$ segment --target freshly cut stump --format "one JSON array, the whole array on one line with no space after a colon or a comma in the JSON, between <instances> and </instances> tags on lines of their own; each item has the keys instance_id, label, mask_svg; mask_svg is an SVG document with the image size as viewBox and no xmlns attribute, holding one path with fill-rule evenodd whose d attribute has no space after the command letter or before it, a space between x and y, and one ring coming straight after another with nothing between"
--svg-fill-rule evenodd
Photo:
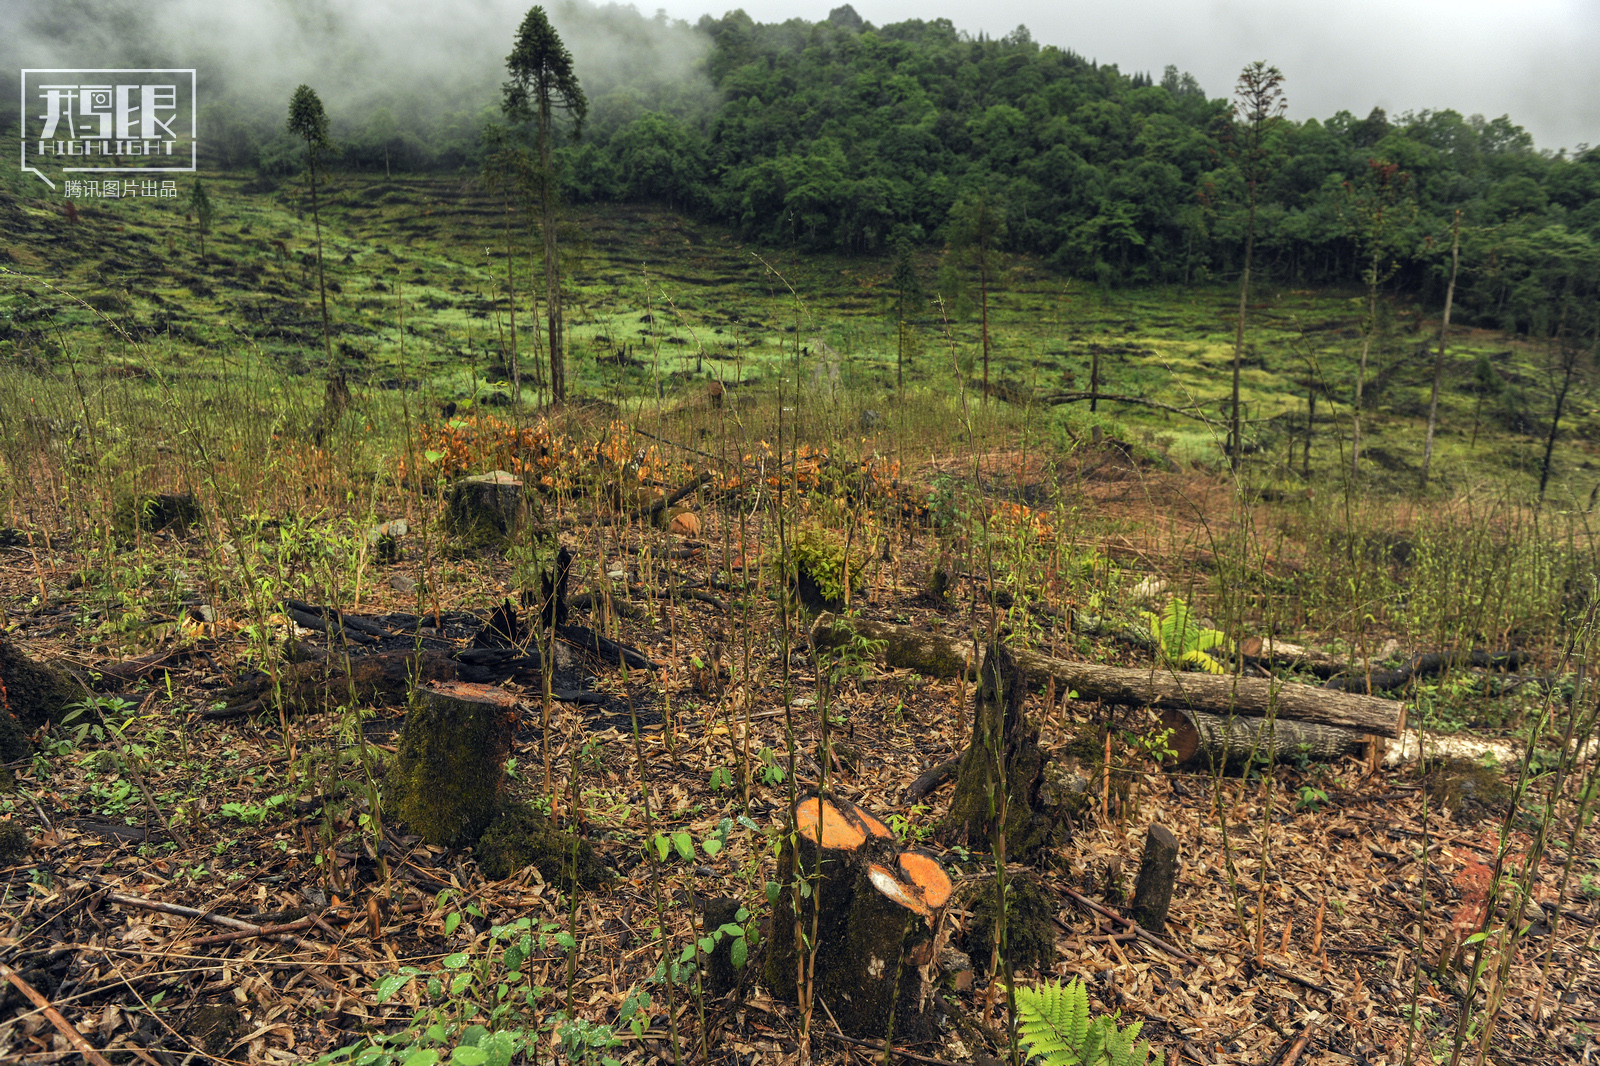
<instances>
[{"instance_id":1,"label":"freshly cut stump","mask_svg":"<svg viewBox=\"0 0 1600 1066\"><path fill-rule=\"evenodd\" d=\"M399 740L397 757L388 775L387 810L430 844L452 847L473 844L499 812L505 761L510 752L517 719L515 697L495 686L449 681L419 691L420 706L409 714Z\"/></svg>"},{"instance_id":2,"label":"freshly cut stump","mask_svg":"<svg viewBox=\"0 0 1600 1066\"><path fill-rule=\"evenodd\" d=\"M792 832L786 835L779 859L779 880L783 893L775 907L766 981L777 996L798 1002L801 964L811 958L804 946L815 923L815 961L810 976L818 996L846 1034L882 1039L916 1039L933 1029L932 998L938 955L946 934L943 917L953 889L949 878L933 855L917 850L900 851L892 832L882 822L841 799L810 797L797 805ZM794 889L798 877L811 891L799 899Z\"/></svg>"}]
</instances>

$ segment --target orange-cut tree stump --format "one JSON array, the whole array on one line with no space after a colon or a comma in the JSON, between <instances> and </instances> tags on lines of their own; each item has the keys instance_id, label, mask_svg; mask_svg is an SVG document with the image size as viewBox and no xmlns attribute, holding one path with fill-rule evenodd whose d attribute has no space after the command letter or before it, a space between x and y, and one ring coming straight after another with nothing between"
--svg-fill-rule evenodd
<instances>
[{"instance_id":1,"label":"orange-cut tree stump","mask_svg":"<svg viewBox=\"0 0 1600 1066\"><path fill-rule=\"evenodd\" d=\"M900 849L891 831L880 821L841 799L809 797L799 804L779 856L779 889L766 968L767 984L780 998L800 1002L802 974L843 1030L854 1035L884 1039L913 1039L931 1031L933 979L945 932L943 920L952 882L934 857L923 851Z\"/></svg>"},{"instance_id":2,"label":"orange-cut tree stump","mask_svg":"<svg viewBox=\"0 0 1600 1066\"><path fill-rule=\"evenodd\" d=\"M516 723L516 698L502 689L487 685L445 680L418 691L419 705L408 715L399 740L397 756L388 773L385 788L385 809L429 843L453 847L473 844L498 813L506 759L510 751Z\"/></svg>"}]
</instances>

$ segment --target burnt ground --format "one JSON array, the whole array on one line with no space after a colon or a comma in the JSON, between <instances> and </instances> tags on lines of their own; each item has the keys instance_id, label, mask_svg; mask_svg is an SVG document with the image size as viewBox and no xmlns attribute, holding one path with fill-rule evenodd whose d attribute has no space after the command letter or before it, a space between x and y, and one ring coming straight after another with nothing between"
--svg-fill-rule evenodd
<instances>
[{"instance_id":1,"label":"burnt ground","mask_svg":"<svg viewBox=\"0 0 1600 1066\"><path fill-rule=\"evenodd\" d=\"M734 897L761 922L775 859L767 833L780 824L793 785L803 793L820 779L817 665L797 622L786 662L771 582L725 561L741 553L735 516L707 502L694 540L651 529L576 526L562 535L579 560L575 592L620 569L640 592L612 631L664 668L624 673L570 650L580 682L604 703L544 703L536 684L507 682L522 707L510 792L530 801L547 796L618 877L573 898L530 867L501 882L484 878L471 851L426 846L394 824L375 829L347 715L209 721L200 714L249 671L246 605L214 604L214 622L191 620L202 583L176 578L152 598L149 648L191 647L195 653L146 685L109 684L136 710L107 714L122 736L56 730L0 800L28 843L0 872L0 957L112 1062L305 1062L367 1034L397 1031L430 1006L463 1023L510 986L514 1024L554 1026L560 1011L617 1028L621 1061L669 1060L674 1030L688 1061L794 1062L800 1015L766 995L753 962L735 992L701 1002L652 980L662 953L656 927L680 951L706 899ZM1447 1060L1474 951L1451 967L1447 939L1473 927L1482 867L1516 869L1535 844L1536 823L1491 801L1439 807L1408 768L1371 774L1362 763L1277 769L1248 779L1162 771L1129 742L1150 728L1146 711L1034 696L1027 707L1049 748L1086 734L1111 745L1112 782L1042 869L1055 914L1053 959L1018 979L1083 977L1095 1008L1138 1021L1169 1062L1281 1062L1305 1026L1316 1026L1298 1062L1388 1064ZM1600 860L1561 806L1532 881L1539 914L1508 958L1494 933L1485 943L1487 995L1500 998L1486 1062L1587 1061L1600 1015L1590 943L1597 916L1588 871ZM971 686L878 669L835 688L831 788L911 837L924 837L941 815L948 785L919 809L903 805L907 783L965 746ZM10 638L35 658L88 672L132 652L112 645L93 589L72 580L92 564L87 547L22 541L0 549L0 589ZM414 532L394 563L374 564L353 609L370 618L418 610L418 598L392 589L393 576L421 579L429 609L485 615L509 593L510 564L492 552L447 553ZM869 565L855 606L871 618L952 627L988 626L987 593L964 576L951 606L933 604L921 589L933 533L889 523L893 561ZM1179 954L1123 938L1064 890L1117 907L1131 890L1145 828L1159 821L1182 842L1182 872L1163 937ZM923 1062L969 1061L1002 1026L986 975L959 975L951 1004L979 1023L907 1049ZM49 1019L13 991L0 1000L0 1056L26 1062L68 1061L75 1054ZM1014 632L1057 654L1147 666L1138 648L1073 636L1044 616ZM822 1062L879 1061L882 1053L838 1039L820 1012L812 1025L811 1054ZM149 544L179 570L202 575L213 555L199 538L160 533ZM171 904L292 932L204 943L229 929L158 908ZM526 917L535 940L515 980L500 966L504 927ZM689 833L692 859L647 860L644 844L650 831ZM391 750L405 709L380 706L361 728L380 750ZM745 533L751 567L775 558L771 525L751 517ZM939 849L958 887L984 876L987 858ZM425 984L436 974L475 974L453 1006ZM1109 512L1131 495L1121 474L1090 481ZM473 629L462 613L431 638L464 647ZM1105 545L1131 559L1159 551L1119 531ZM618 1018L627 998L650 992L637 1032ZM379 982L406 966L421 973L387 998ZM958 948L970 913L950 912ZM653 565L650 549L690 556ZM1167 485L1174 498L1196 499L1193 486ZM663 587L704 593L653 597ZM437 516L409 514L417 530Z\"/></svg>"}]
</instances>

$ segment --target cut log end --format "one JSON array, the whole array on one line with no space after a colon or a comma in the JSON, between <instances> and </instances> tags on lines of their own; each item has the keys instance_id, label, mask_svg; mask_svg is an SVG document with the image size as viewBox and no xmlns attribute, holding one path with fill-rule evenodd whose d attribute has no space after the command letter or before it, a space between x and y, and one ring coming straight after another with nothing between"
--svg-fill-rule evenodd
<instances>
[{"instance_id":1,"label":"cut log end","mask_svg":"<svg viewBox=\"0 0 1600 1066\"><path fill-rule=\"evenodd\" d=\"M902 878L919 892L923 903L930 909L935 911L946 905L952 893L953 884L935 857L925 852L914 850L901 853L897 860Z\"/></svg>"},{"instance_id":2,"label":"cut log end","mask_svg":"<svg viewBox=\"0 0 1600 1066\"><path fill-rule=\"evenodd\" d=\"M825 849L853 850L862 846L869 838L892 841L894 836L891 830L880 821L846 801L838 800L823 800L817 797L811 797L801 802L796 809L796 828L808 841Z\"/></svg>"},{"instance_id":3,"label":"cut log end","mask_svg":"<svg viewBox=\"0 0 1600 1066\"><path fill-rule=\"evenodd\" d=\"M881 865L874 863L868 867L867 876L874 888L889 901L926 920L931 919L933 913L923 900L920 888L901 881L894 872Z\"/></svg>"}]
</instances>

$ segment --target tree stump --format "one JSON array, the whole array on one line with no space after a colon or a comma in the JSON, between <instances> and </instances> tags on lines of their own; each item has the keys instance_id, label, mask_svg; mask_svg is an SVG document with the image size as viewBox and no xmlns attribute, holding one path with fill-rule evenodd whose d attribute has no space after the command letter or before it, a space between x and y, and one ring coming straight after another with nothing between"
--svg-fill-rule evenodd
<instances>
[{"instance_id":1,"label":"tree stump","mask_svg":"<svg viewBox=\"0 0 1600 1066\"><path fill-rule=\"evenodd\" d=\"M485 474L471 476L457 481L447 490L446 523L452 533L469 538L490 539L513 537L531 524L536 526L542 510L535 498L530 497L522 479L506 471L496 470Z\"/></svg>"},{"instance_id":2,"label":"tree stump","mask_svg":"<svg viewBox=\"0 0 1600 1066\"><path fill-rule=\"evenodd\" d=\"M89 692L72 675L29 658L0 633L0 762L10 762L27 756L31 750L25 733L45 724L59 722L72 704L85 699Z\"/></svg>"},{"instance_id":3,"label":"tree stump","mask_svg":"<svg viewBox=\"0 0 1600 1066\"><path fill-rule=\"evenodd\" d=\"M386 809L430 844L454 847L474 843L498 813L506 759L510 751L516 723L516 698L502 689L486 685L447 681L419 691L420 705L409 714L399 740L398 753L388 775Z\"/></svg>"},{"instance_id":4,"label":"tree stump","mask_svg":"<svg viewBox=\"0 0 1600 1066\"><path fill-rule=\"evenodd\" d=\"M813 978L815 994L846 1033L863 1037L913 1039L932 1031L932 1002L939 952L945 937L943 917L953 886L934 856L916 849L901 851L887 826L843 800L811 797L798 804L793 831L784 837L777 874L782 894L775 907L765 977L774 994L795 1003L800 1000L799 962L811 956L807 941L815 948ZM797 878L808 888L795 911L789 904Z\"/></svg>"},{"instance_id":5,"label":"tree stump","mask_svg":"<svg viewBox=\"0 0 1600 1066\"><path fill-rule=\"evenodd\" d=\"M1158 934L1164 929L1173 891L1179 872L1177 840L1170 830L1156 822L1148 830L1133 899L1128 916L1142 927Z\"/></svg>"},{"instance_id":6,"label":"tree stump","mask_svg":"<svg viewBox=\"0 0 1600 1066\"><path fill-rule=\"evenodd\" d=\"M1022 709L1028 682L1012 655L998 642L990 646L983 663L976 692L972 738L960 761L948 816L939 831L944 839L987 851L995 842L1002 845L1006 861L1023 861L1055 842L1063 822L1036 804L1048 757L1037 743L1037 732L1026 720Z\"/></svg>"}]
</instances>

